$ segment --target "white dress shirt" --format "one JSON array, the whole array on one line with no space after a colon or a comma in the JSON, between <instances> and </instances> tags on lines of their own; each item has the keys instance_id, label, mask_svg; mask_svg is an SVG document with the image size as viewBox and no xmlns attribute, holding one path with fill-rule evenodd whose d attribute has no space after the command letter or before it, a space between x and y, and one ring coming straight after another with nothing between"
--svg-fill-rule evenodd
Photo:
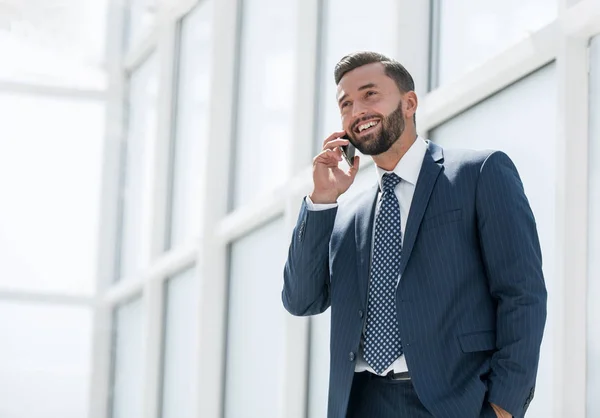
<instances>
[{"instance_id":1,"label":"white dress shirt","mask_svg":"<svg viewBox=\"0 0 600 418\"><path fill-rule=\"evenodd\" d=\"M416 185L426 151L428 147L426 142L418 136L417 139L398 163L392 171L402 179L395 188L395 193L399 201L401 218L401 228L403 235L406 229L406 225ZM372 373L376 374L364 359L363 351L364 329L363 329L355 372L361 372L366 370ZM381 375L385 375L392 370L396 373L409 371L403 354L387 369ZM307 209L314 211L325 210L337 207L337 203L327 204L314 204L307 195L306 199ZM381 199L382 181L383 175L389 171L376 167L380 192L377 199L376 213L378 213ZM399 276L397 284L401 281ZM374 234L375 228L372 229Z\"/></svg>"}]
</instances>

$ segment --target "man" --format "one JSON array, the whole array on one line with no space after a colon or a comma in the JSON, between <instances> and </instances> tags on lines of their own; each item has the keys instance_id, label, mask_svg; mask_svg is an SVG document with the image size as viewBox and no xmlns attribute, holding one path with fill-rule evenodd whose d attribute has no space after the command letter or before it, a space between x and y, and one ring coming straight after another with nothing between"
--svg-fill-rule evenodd
<instances>
[{"instance_id":1,"label":"man","mask_svg":"<svg viewBox=\"0 0 600 418\"><path fill-rule=\"evenodd\" d=\"M414 117L418 102L412 78L402 65L378 53L363 52L345 56L336 66L337 97L343 129L324 140L322 152L313 159L313 191L302 204L284 272L283 305L293 315L312 315L321 313L331 306L331 361L328 416L333 417L437 417L441 418L498 417L523 417L533 397L540 348L546 316L546 291L543 277L541 255L535 221L518 174L510 159L503 152L446 150L417 136ZM378 176L375 186L358 197L338 206L337 199L351 186L359 167L359 156L346 173L337 166L342 157L340 148L349 142L375 162Z\"/></svg>"}]
</instances>

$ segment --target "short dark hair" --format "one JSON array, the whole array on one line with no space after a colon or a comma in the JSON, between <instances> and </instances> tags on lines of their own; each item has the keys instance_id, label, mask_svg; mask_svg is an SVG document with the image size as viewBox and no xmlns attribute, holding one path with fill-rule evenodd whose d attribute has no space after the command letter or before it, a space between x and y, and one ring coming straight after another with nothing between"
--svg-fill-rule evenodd
<instances>
[{"instance_id":1,"label":"short dark hair","mask_svg":"<svg viewBox=\"0 0 600 418\"><path fill-rule=\"evenodd\" d=\"M415 90L414 81L411 75L405 67L397 61L377 52L365 51L358 51L345 56L335 65L334 75L336 86L345 74L357 68L368 64L377 63L381 63L384 67L385 74L389 77L394 80L400 91L404 93ZM414 120L417 121L415 116Z\"/></svg>"}]
</instances>

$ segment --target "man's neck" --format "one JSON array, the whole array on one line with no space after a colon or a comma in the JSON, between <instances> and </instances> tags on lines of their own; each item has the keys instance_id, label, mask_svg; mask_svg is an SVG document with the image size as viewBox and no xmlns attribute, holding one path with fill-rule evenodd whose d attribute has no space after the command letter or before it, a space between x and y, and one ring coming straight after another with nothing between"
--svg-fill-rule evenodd
<instances>
[{"instance_id":1,"label":"man's neck","mask_svg":"<svg viewBox=\"0 0 600 418\"><path fill-rule=\"evenodd\" d=\"M390 148L389 150L381 154L372 157L376 165L382 169L388 171L393 171L396 166L417 139L417 135L414 132L410 133L405 132Z\"/></svg>"}]
</instances>

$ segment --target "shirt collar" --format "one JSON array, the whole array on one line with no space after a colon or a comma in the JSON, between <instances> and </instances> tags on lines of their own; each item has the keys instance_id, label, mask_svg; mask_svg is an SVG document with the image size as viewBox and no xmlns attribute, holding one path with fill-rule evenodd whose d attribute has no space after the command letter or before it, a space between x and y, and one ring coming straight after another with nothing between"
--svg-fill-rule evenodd
<instances>
[{"instance_id":1,"label":"shirt collar","mask_svg":"<svg viewBox=\"0 0 600 418\"><path fill-rule=\"evenodd\" d=\"M424 157L428 147L427 143L418 135L416 139L406 153L400 160L394 169L393 172L403 180L415 186L423 163ZM377 170L379 188L382 190L382 178L384 174L390 172L376 166L376 172Z\"/></svg>"}]
</instances>

